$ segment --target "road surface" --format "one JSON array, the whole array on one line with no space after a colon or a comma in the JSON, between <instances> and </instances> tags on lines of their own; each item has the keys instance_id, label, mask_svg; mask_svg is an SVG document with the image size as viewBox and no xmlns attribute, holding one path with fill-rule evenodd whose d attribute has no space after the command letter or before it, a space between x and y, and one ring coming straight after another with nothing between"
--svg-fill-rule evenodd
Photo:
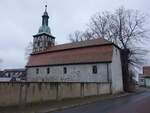
<instances>
[{"instance_id":1,"label":"road surface","mask_svg":"<svg viewBox=\"0 0 150 113\"><path fill-rule=\"evenodd\" d=\"M76 107L62 110L53 112L51 113L150 113L150 90L148 90L142 93L136 94L135 94L127 96L111 99L100 101L99 101L92 103Z\"/></svg>"}]
</instances>

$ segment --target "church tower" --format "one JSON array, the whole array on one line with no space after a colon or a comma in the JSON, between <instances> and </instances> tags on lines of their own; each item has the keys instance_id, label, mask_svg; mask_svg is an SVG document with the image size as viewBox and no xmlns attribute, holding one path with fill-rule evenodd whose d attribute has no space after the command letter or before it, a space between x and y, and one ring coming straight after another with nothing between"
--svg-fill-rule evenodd
<instances>
[{"instance_id":1,"label":"church tower","mask_svg":"<svg viewBox=\"0 0 150 113\"><path fill-rule=\"evenodd\" d=\"M38 33L37 34L33 36L33 53L40 52L41 52L45 51L48 47L56 45L55 44L55 37L52 36L50 28L48 25L48 21L49 17L47 11L47 4L45 7L45 11L42 17L42 25L39 29Z\"/></svg>"}]
</instances>

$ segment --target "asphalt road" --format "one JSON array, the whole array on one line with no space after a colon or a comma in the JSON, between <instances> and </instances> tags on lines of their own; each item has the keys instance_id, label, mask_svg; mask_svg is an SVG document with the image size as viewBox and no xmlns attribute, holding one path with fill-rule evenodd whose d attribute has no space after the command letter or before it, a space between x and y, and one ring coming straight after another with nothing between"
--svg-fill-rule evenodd
<instances>
[{"instance_id":1,"label":"asphalt road","mask_svg":"<svg viewBox=\"0 0 150 113\"><path fill-rule=\"evenodd\" d=\"M135 94L127 96L111 99L100 101L95 102L93 103L80 106L72 108L62 110L53 112L51 113L150 113L150 92L148 89L147 91L143 93Z\"/></svg>"}]
</instances>

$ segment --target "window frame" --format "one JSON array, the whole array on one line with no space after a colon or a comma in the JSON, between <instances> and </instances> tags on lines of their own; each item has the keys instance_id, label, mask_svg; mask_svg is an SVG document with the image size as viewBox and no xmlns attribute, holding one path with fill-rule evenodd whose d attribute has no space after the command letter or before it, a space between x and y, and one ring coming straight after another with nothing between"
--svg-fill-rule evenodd
<instances>
[{"instance_id":1,"label":"window frame","mask_svg":"<svg viewBox=\"0 0 150 113\"><path fill-rule=\"evenodd\" d=\"M50 68L48 66L46 70L48 75L49 73L50 75Z\"/></svg>"},{"instance_id":2,"label":"window frame","mask_svg":"<svg viewBox=\"0 0 150 113\"><path fill-rule=\"evenodd\" d=\"M67 67L64 67L63 69L63 73L66 74L67 74Z\"/></svg>"},{"instance_id":3,"label":"window frame","mask_svg":"<svg viewBox=\"0 0 150 113\"><path fill-rule=\"evenodd\" d=\"M36 68L36 74L39 74L39 68Z\"/></svg>"},{"instance_id":4,"label":"window frame","mask_svg":"<svg viewBox=\"0 0 150 113\"><path fill-rule=\"evenodd\" d=\"M93 74L97 74L98 72L97 65L93 65L92 68L92 72Z\"/></svg>"}]
</instances>

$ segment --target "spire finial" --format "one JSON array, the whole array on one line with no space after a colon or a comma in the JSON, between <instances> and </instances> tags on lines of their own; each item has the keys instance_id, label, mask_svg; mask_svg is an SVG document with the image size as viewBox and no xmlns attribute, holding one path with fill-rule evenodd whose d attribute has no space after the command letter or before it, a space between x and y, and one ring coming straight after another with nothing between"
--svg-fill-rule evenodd
<instances>
[{"instance_id":1,"label":"spire finial","mask_svg":"<svg viewBox=\"0 0 150 113\"><path fill-rule=\"evenodd\" d=\"M47 3L45 6L45 12L47 12Z\"/></svg>"}]
</instances>

